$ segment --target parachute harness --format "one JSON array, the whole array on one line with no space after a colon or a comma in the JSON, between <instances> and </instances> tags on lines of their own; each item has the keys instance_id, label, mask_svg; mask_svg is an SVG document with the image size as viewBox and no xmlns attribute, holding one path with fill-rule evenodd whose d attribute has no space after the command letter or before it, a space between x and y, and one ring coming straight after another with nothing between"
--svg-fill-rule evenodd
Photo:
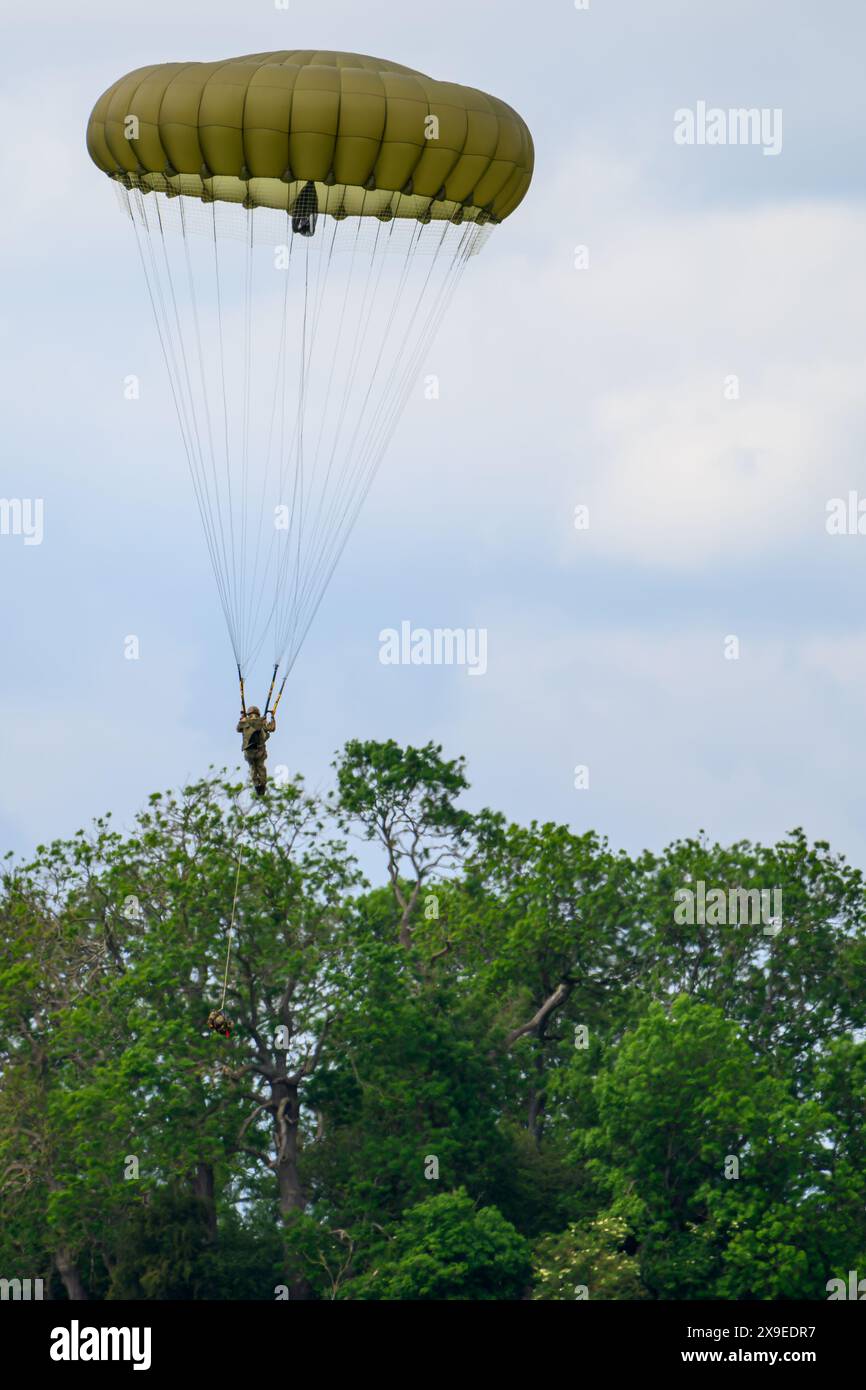
<instances>
[{"instance_id":1,"label":"parachute harness","mask_svg":"<svg viewBox=\"0 0 866 1390\"><path fill-rule=\"evenodd\" d=\"M267 706L277 687L276 712L285 684L466 264L482 245L491 228L477 222L427 221L366 215L367 193L358 215L342 217L311 215L312 204L283 211L147 190L117 186L133 225L219 598L235 655L244 709L244 679L269 635L273 642L273 673Z\"/></svg>"}]
</instances>

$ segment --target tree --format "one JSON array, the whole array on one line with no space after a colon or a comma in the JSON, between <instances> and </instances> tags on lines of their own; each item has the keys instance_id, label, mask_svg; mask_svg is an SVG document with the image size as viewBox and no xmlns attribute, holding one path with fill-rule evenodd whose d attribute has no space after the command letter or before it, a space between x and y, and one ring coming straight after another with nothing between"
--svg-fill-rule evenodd
<instances>
[{"instance_id":1,"label":"tree","mask_svg":"<svg viewBox=\"0 0 866 1390\"><path fill-rule=\"evenodd\" d=\"M465 868L461 921L453 933L478 980L479 994L498 1002L491 1024L494 1044L506 1052L515 1050L526 1107L526 1125L538 1146L541 1141L552 1075L573 1052L578 1027L597 1038L612 1031L628 1015L627 985L634 979L639 961L638 911L633 868L625 856L613 854L593 832L577 837L564 826L533 823L527 828L506 824L502 817L485 812L475 819L473 851Z\"/></svg>"},{"instance_id":2,"label":"tree","mask_svg":"<svg viewBox=\"0 0 866 1390\"><path fill-rule=\"evenodd\" d=\"M342 1298L389 1300L514 1300L523 1297L531 1267L529 1245L493 1206L476 1209L463 1189L435 1196L409 1209L387 1233L373 1269L344 1286Z\"/></svg>"},{"instance_id":3,"label":"tree","mask_svg":"<svg viewBox=\"0 0 866 1390\"><path fill-rule=\"evenodd\" d=\"M627 1223L623 1218L604 1213L598 1217L572 1224L563 1232L547 1236L537 1243L534 1252L533 1298L540 1301L603 1300L641 1300L648 1296L641 1283L637 1259L625 1253L622 1247L627 1234Z\"/></svg>"},{"instance_id":4,"label":"tree","mask_svg":"<svg viewBox=\"0 0 866 1390\"><path fill-rule=\"evenodd\" d=\"M752 1052L740 1028L715 1007L682 996L669 1007L653 1003L643 1021L622 1042L609 1066L597 1076L598 1128L583 1141L596 1156L595 1165L610 1189L615 1213L624 1216L641 1243L641 1280L658 1297L815 1297L822 1265L810 1255L808 1234L828 1202L827 1173L821 1139L829 1117L815 1101L803 1102Z\"/></svg>"},{"instance_id":5,"label":"tree","mask_svg":"<svg viewBox=\"0 0 866 1390\"><path fill-rule=\"evenodd\" d=\"M398 938L405 950L412 948L415 917L423 888L457 861L472 819L455 805L456 800L467 787L463 759L442 760L440 746L429 743L420 749L401 749L392 739L385 743L349 741L336 764L338 788L337 814L359 823L367 840L377 840L385 850L389 882L399 909Z\"/></svg>"},{"instance_id":6,"label":"tree","mask_svg":"<svg viewBox=\"0 0 866 1390\"><path fill-rule=\"evenodd\" d=\"M129 831L119 833L108 818L5 869L0 882L0 1261L6 1277L43 1278L53 1298L271 1298L286 1284L293 1298L573 1298L584 1283L591 1298L826 1298L827 1280L866 1266L863 971L866 940L861 874L797 830L778 845L709 845L703 836L630 858L594 835L551 824L513 825L493 810L462 811L466 769L437 748L351 743L338 766L338 794L324 806L296 781L253 803L244 788L217 774L173 794L155 794ZM782 892L780 930L676 912L684 890L700 883L721 893ZM360 877L346 838L352 823L384 850L384 881L371 887ZM220 1038L204 1024L225 989L232 1037Z\"/></svg>"}]
</instances>

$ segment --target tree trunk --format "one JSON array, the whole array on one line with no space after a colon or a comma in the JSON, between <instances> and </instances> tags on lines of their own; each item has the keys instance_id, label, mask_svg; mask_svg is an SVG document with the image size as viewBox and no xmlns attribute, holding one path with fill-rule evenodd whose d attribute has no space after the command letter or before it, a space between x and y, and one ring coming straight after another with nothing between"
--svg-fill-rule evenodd
<instances>
[{"instance_id":1,"label":"tree trunk","mask_svg":"<svg viewBox=\"0 0 866 1390\"><path fill-rule=\"evenodd\" d=\"M527 1126L535 1144L536 1149L540 1150L545 1119L546 1099L546 1061L544 1053L546 1026L546 1019L538 1028L536 1051L533 1063L537 1079L535 1085L530 1085Z\"/></svg>"},{"instance_id":2,"label":"tree trunk","mask_svg":"<svg viewBox=\"0 0 866 1390\"><path fill-rule=\"evenodd\" d=\"M68 1249L64 1247L56 1251L55 1260L57 1269L69 1299L76 1301L87 1301L88 1295L79 1274L76 1263Z\"/></svg>"},{"instance_id":3,"label":"tree trunk","mask_svg":"<svg viewBox=\"0 0 866 1390\"><path fill-rule=\"evenodd\" d=\"M194 1195L204 1204L208 1231L210 1239L215 1241L217 1237L217 1217L215 1201L215 1185L213 1165L199 1160L193 1178L193 1187Z\"/></svg>"},{"instance_id":4,"label":"tree trunk","mask_svg":"<svg viewBox=\"0 0 866 1390\"><path fill-rule=\"evenodd\" d=\"M545 1095L543 1089L530 1089L527 1126L537 1149L540 1149L544 1123Z\"/></svg>"},{"instance_id":5,"label":"tree trunk","mask_svg":"<svg viewBox=\"0 0 866 1390\"><path fill-rule=\"evenodd\" d=\"M296 1211L303 1211L306 1205L306 1199L301 1185L298 1166L298 1142L299 1104L298 1086L284 1077L272 1080L271 1089L280 1212L284 1219Z\"/></svg>"},{"instance_id":6,"label":"tree trunk","mask_svg":"<svg viewBox=\"0 0 866 1390\"><path fill-rule=\"evenodd\" d=\"M306 1209L306 1197L301 1184L298 1165L298 1136L300 1107L298 1086L284 1077L271 1082L279 1205L282 1218L287 1224L293 1215ZM300 1268L292 1268L288 1277L291 1301L307 1301L311 1296L311 1287Z\"/></svg>"}]
</instances>

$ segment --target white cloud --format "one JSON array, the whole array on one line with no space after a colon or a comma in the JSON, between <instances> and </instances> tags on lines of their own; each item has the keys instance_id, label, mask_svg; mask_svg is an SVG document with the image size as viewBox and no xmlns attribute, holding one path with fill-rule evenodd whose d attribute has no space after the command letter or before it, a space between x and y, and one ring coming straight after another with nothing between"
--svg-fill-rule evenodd
<instances>
[{"instance_id":1,"label":"white cloud","mask_svg":"<svg viewBox=\"0 0 866 1390\"><path fill-rule=\"evenodd\" d=\"M469 273L454 317L463 333L445 332L440 357L448 362L443 395L458 396L440 430L428 408L436 442L414 462L422 475L441 477L441 439L460 441L450 469L463 475L463 503L472 495L482 518L496 502L498 536L509 551L526 513L547 513L562 563L575 552L566 519L577 501L591 505L592 529L580 544L600 558L626 559L663 570L700 571L738 561L754 563L807 546L820 535L826 499L858 484L866 435L863 394L866 269L862 259L866 211L853 205L804 203L683 213L654 209L634 171L589 158L562 172L553 205L568 206L563 190L581 189L580 211L546 220L536 208L519 256L509 254L507 223ZM572 245L589 242L590 270L572 269ZM737 378L740 399L725 399L731 376Z\"/></svg>"}]
</instances>

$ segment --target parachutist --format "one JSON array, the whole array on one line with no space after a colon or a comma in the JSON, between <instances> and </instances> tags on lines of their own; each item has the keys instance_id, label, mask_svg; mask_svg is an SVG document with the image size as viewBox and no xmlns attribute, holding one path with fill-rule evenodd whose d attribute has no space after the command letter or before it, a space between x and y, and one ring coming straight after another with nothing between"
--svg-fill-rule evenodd
<instances>
[{"instance_id":1,"label":"parachutist","mask_svg":"<svg viewBox=\"0 0 866 1390\"><path fill-rule=\"evenodd\" d=\"M266 744L269 736L277 730L273 713L270 717L262 716L257 706L251 706L246 712L242 711L237 727L237 732L243 735L242 752L249 767L252 785L256 796L260 798L264 797L267 785Z\"/></svg>"},{"instance_id":2,"label":"parachutist","mask_svg":"<svg viewBox=\"0 0 866 1390\"><path fill-rule=\"evenodd\" d=\"M265 645L276 657L270 692L291 671L407 399L403 380L448 306L452 292L486 238L486 222L501 224L529 191L535 150L528 126L510 106L473 88L436 81L401 64L357 54L307 49L260 53L219 61L138 65L98 97L87 126L87 149L98 170L118 184L134 234L179 421L186 461L240 680L241 719L247 719L243 675ZM146 71L146 133L127 151L116 131ZM264 729L253 726L243 744L257 797L265 795ZM183 212L196 192L207 202L208 236L196 237L199 219ZM219 244L239 235L246 246L242 256ZM279 244L272 244L267 229L273 220ZM438 115L448 111L440 143ZM315 248L295 240L319 236ZM295 360L302 369L295 393Z\"/></svg>"},{"instance_id":3,"label":"parachutist","mask_svg":"<svg viewBox=\"0 0 866 1390\"><path fill-rule=\"evenodd\" d=\"M308 182L304 187L296 200L292 209L292 231L297 234L309 237L314 235L318 212L318 199L315 186L312 182Z\"/></svg>"},{"instance_id":4,"label":"parachutist","mask_svg":"<svg viewBox=\"0 0 866 1390\"><path fill-rule=\"evenodd\" d=\"M217 1032L228 1038L231 1032L231 1026L225 1014L219 1009L214 1009L209 1014L207 1020L207 1025L212 1031Z\"/></svg>"}]
</instances>

